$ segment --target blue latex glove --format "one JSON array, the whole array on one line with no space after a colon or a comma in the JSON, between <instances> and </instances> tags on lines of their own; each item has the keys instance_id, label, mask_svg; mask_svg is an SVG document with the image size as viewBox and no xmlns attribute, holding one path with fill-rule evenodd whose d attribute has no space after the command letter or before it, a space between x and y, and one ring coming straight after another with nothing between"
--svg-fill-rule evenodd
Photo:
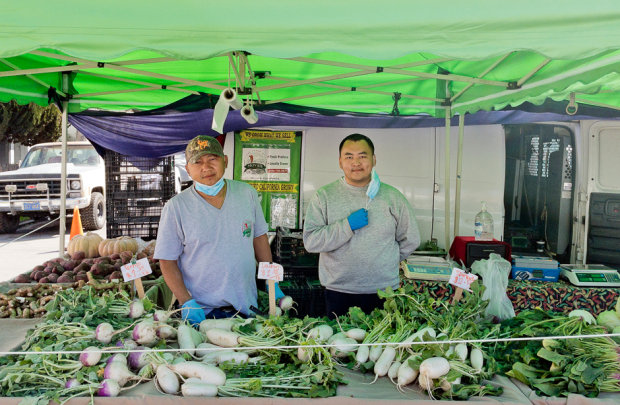
<instances>
[{"instance_id":1,"label":"blue latex glove","mask_svg":"<svg viewBox=\"0 0 620 405\"><path fill-rule=\"evenodd\" d=\"M281 290L278 284L278 282L275 282L275 295L276 301L284 297L285 295ZM269 291L269 285L270 284L266 283L266 288L267 294Z\"/></svg>"},{"instance_id":2,"label":"blue latex glove","mask_svg":"<svg viewBox=\"0 0 620 405\"><path fill-rule=\"evenodd\" d=\"M365 209L361 209L354 212L347 218L351 228L353 231L361 228L368 225L368 211Z\"/></svg>"},{"instance_id":3,"label":"blue latex glove","mask_svg":"<svg viewBox=\"0 0 620 405\"><path fill-rule=\"evenodd\" d=\"M183 321L189 321L192 326L196 325L205 320L205 316L204 311L193 298L182 305L182 317Z\"/></svg>"}]
</instances>

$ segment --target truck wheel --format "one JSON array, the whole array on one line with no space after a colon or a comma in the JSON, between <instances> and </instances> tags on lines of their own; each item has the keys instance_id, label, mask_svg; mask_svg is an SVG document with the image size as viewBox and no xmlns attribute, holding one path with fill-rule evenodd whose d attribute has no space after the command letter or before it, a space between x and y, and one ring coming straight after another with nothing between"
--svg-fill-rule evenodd
<instances>
[{"instance_id":1,"label":"truck wheel","mask_svg":"<svg viewBox=\"0 0 620 405\"><path fill-rule=\"evenodd\" d=\"M20 219L19 215L9 215L6 213L0 213L0 234L11 234L15 233L19 226Z\"/></svg>"},{"instance_id":2,"label":"truck wheel","mask_svg":"<svg viewBox=\"0 0 620 405\"><path fill-rule=\"evenodd\" d=\"M93 192L91 195L91 202L89 206L80 210L80 215L84 229L85 230L98 230L104 227L105 219L105 201L103 195L97 192Z\"/></svg>"}]
</instances>

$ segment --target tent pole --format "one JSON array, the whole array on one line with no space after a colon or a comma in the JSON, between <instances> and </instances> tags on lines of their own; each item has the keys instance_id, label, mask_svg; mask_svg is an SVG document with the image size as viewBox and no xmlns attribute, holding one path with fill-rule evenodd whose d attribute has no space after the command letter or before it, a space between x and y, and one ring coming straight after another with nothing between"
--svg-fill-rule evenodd
<instances>
[{"instance_id":1,"label":"tent pole","mask_svg":"<svg viewBox=\"0 0 620 405\"><path fill-rule=\"evenodd\" d=\"M457 158L456 190L455 195L455 214L454 233L454 237L459 236L460 228L460 214L461 192L461 184L462 164L463 146L464 124L464 113L459 116L459 126Z\"/></svg>"},{"instance_id":2,"label":"tent pole","mask_svg":"<svg viewBox=\"0 0 620 405\"><path fill-rule=\"evenodd\" d=\"M65 252L65 236L66 214L67 177L67 128L68 100L63 100L62 105L63 109L62 113L61 134L62 145L61 160L61 186L59 230L59 257L63 257ZM62 73L62 86L64 94L68 94L69 86L69 79L68 74Z\"/></svg>"},{"instance_id":3,"label":"tent pole","mask_svg":"<svg viewBox=\"0 0 620 405\"><path fill-rule=\"evenodd\" d=\"M445 224L445 234L446 250L447 252L450 248L451 237L450 232L450 164L450 142L451 108L448 104L445 110L445 208L444 216Z\"/></svg>"}]
</instances>

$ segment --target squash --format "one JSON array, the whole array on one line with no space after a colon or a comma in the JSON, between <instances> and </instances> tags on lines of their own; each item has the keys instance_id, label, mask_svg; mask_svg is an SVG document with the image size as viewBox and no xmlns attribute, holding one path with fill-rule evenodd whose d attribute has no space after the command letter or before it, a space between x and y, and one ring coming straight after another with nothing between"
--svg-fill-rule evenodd
<instances>
[{"instance_id":1,"label":"squash","mask_svg":"<svg viewBox=\"0 0 620 405\"><path fill-rule=\"evenodd\" d=\"M69 243L67 247L67 251L70 255L74 255L77 252L84 252L85 258L94 258L99 256L99 252L98 248L103 238L97 234L89 232L85 235L77 235L72 238Z\"/></svg>"},{"instance_id":2,"label":"squash","mask_svg":"<svg viewBox=\"0 0 620 405\"><path fill-rule=\"evenodd\" d=\"M155 249L156 245L156 241L155 240L151 242L141 251L147 255L145 256L153 256L154 254Z\"/></svg>"},{"instance_id":3,"label":"squash","mask_svg":"<svg viewBox=\"0 0 620 405\"><path fill-rule=\"evenodd\" d=\"M127 251L131 251L134 255L138 250L138 245L137 241L129 237L123 236L118 238L112 239L107 239L100 242L98 249L101 256L107 256L111 255L115 253L119 253Z\"/></svg>"}]
</instances>

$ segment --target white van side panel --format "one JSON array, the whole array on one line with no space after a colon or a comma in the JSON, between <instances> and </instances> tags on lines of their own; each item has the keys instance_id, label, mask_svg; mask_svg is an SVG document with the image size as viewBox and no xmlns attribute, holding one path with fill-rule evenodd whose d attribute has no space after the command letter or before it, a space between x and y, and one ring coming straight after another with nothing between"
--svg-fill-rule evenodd
<instances>
[{"instance_id":1,"label":"white van side panel","mask_svg":"<svg viewBox=\"0 0 620 405\"><path fill-rule=\"evenodd\" d=\"M463 146L463 166L461 180L461 202L459 228L459 236L474 236L474 220L481 207L481 201L485 201L488 212L492 215L494 222L494 238L503 241L504 219L505 148L505 134L502 125L485 125L483 126L468 126L464 127ZM435 197L435 223L433 236L438 239L439 246L445 245L445 223L444 219L445 203L445 128L437 128L437 182L440 186L440 190ZM454 239L454 217L458 140L458 127L452 127L450 134L451 160L450 167L451 235Z\"/></svg>"},{"instance_id":2,"label":"white van side panel","mask_svg":"<svg viewBox=\"0 0 620 405\"><path fill-rule=\"evenodd\" d=\"M305 214L308 204L317 189L342 177L343 173L338 164L338 148L342 139L348 135L357 132L368 136L374 143L377 162L376 169L381 181L398 189L408 200L414 209L423 241L430 239L431 229L434 165L435 128L401 129L352 129L330 128L305 128L306 144L305 154L303 196L303 209Z\"/></svg>"}]
</instances>

